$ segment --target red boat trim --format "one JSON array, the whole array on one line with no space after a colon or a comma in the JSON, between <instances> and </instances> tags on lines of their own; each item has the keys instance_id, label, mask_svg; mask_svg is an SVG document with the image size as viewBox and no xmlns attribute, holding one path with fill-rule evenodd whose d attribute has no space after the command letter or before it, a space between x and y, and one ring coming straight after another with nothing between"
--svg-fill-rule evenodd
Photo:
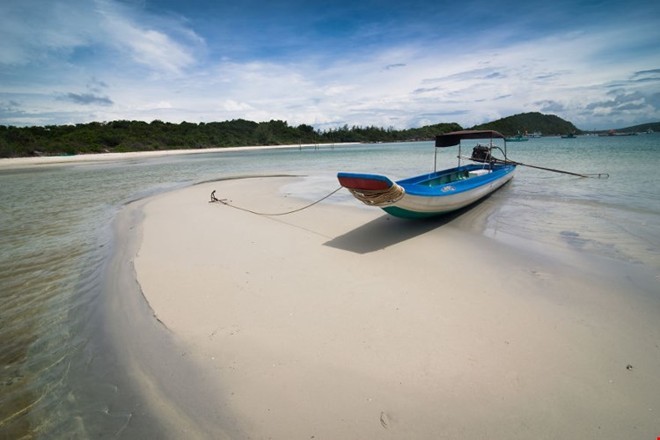
<instances>
[{"instance_id":1,"label":"red boat trim","mask_svg":"<svg viewBox=\"0 0 660 440\"><path fill-rule=\"evenodd\" d=\"M342 186L350 189L363 190L383 190L387 189L391 187L391 182L380 180L361 177L349 177L341 176L337 178Z\"/></svg>"}]
</instances>

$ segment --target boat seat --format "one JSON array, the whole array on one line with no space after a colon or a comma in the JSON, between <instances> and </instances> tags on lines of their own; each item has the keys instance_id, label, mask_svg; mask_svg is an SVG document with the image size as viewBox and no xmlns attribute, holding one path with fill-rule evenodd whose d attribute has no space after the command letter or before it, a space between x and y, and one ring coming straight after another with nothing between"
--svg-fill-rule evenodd
<instances>
[{"instance_id":1,"label":"boat seat","mask_svg":"<svg viewBox=\"0 0 660 440\"><path fill-rule=\"evenodd\" d=\"M469 177L476 177L488 174L490 173L490 170L484 169L476 169L478 170L473 170L469 171Z\"/></svg>"}]
</instances>

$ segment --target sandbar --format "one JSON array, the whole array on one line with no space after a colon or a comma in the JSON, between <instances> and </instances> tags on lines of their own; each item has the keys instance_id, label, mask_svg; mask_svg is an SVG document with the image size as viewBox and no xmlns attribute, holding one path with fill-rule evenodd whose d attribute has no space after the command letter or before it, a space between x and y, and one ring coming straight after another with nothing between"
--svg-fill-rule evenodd
<instances>
[{"instance_id":1,"label":"sandbar","mask_svg":"<svg viewBox=\"0 0 660 440\"><path fill-rule=\"evenodd\" d=\"M282 190L297 177L265 176L203 183L141 201L134 230L128 231L133 248L123 258L134 267L137 291L125 290L135 300L114 313L136 316L124 322L123 350L135 379L150 407L175 438L184 435L213 438L332 439L403 439L656 438L660 433L660 333L658 300L644 293L630 277L589 270L542 252L523 251L479 234L479 217L487 214L489 201L460 215L433 221L412 221L393 218L376 209L329 200L288 216L255 215L288 211L307 204ZM208 201L213 190L217 197L236 207ZM149 324L150 332L130 328Z\"/></svg>"}]
</instances>

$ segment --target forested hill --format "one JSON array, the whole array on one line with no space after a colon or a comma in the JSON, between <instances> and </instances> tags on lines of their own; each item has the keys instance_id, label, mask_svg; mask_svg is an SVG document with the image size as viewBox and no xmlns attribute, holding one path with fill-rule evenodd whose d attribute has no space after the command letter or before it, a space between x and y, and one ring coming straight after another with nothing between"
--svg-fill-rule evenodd
<instances>
[{"instance_id":1,"label":"forested hill","mask_svg":"<svg viewBox=\"0 0 660 440\"><path fill-rule=\"evenodd\" d=\"M621 129L615 130L619 132L630 133L637 133L650 131L655 132L660 132L660 122L653 123L648 123L629 127Z\"/></svg>"},{"instance_id":2,"label":"forested hill","mask_svg":"<svg viewBox=\"0 0 660 440\"><path fill-rule=\"evenodd\" d=\"M375 127L342 127L321 132L308 125L290 126L284 121L274 120L259 123L240 119L231 121L207 123L193 123L183 122L179 124L156 121L150 123L139 121L118 121L103 123L95 122L84 124L38 127L24 127L0 126L0 158L42 155L65 155L90 153L168 150L244 146L357 142L390 142L434 139L435 135L462 129L460 125L453 123L444 123L403 130L386 129Z\"/></svg>"},{"instance_id":3,"label":"forested hill","mask_svg":"<svg viewBox=\"0 0 660 440\"><path fill-rule=\"evenodd\" d=\"M507 136L511 136L519 133L523 134L528 133L538 132L544 135L555 135L578 134L582 132L571 123L555 115L546 115L536 112L524 113L511 116L491 122L473 127L475 129L484 129L495 130L500 132Z\"/></svg>"},{"instance_id":4,"label":"forested hill","mask_svg":"<svg viewBox=\"0 0 660 440\"><path fill-rule=\"evenodd\" d=\"M42 155L66 155L86 153L145 151L243 146L313 144L351 142L387 142L432 140L439 134L464 129L458 123L442 123L416 128L397 130L390 128L347 126L321 131L304 124L295 127L289 126L286 121L274 120L260 123L240 119L230 121L206 123L186 123L174 124L156 120L150 123L139 121L94 122L85 124L52 126L17 127L0 125L0 158ZM509 137L518 133L530 133L539 132L545 135L579 134L583 132L570 123L556 116L537 113L523 113L476 126L471 129L493 129ZM618 128L619 132L655 130L660 132L660 123L655 123L626 128Z\"/></svg>"}]
</instances>

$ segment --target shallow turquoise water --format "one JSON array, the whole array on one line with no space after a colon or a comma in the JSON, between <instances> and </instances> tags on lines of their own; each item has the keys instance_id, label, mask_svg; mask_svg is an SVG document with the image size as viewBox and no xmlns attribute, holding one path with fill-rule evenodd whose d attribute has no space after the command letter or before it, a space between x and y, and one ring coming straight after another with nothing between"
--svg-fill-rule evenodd
<instances>
[{"instance_id":1,"label":"shallow turquoise water","mask_svg":"<svg viewBox=\"0 0 660 440\"><path fill-rule=\"evenodd\" d=\"M127 202L175 188L221 177L266 173L292 173L308 175L302 182L286 186L285 192L312 202L337 188L336 171L378 172L397 179L433 170L434 148L430 142L259 151L213 153L0 171L0 364L0 437L12 438L27 435L50 438L120 436L130 427L131 436L153 436L159 429L140 408L139 398L124 386L125 380L105 342L98 323L103 268L113 247L111 223L118 210ZM657 273L660 269L660 175L657 171L660 134L625 137L582 137L575 139L545 138L509 144L509 157L520 162L584 173L609 173L609 179L583 179L521 166L512 182L492 196L484 208L483 235L498 240L517 241L529 248L557 247L567 249L583 257L633 264ZM438 151L438 169L456 165L455 149ZM323 203L358 204L344 190Z\"/></svg>"}]
</instances>

